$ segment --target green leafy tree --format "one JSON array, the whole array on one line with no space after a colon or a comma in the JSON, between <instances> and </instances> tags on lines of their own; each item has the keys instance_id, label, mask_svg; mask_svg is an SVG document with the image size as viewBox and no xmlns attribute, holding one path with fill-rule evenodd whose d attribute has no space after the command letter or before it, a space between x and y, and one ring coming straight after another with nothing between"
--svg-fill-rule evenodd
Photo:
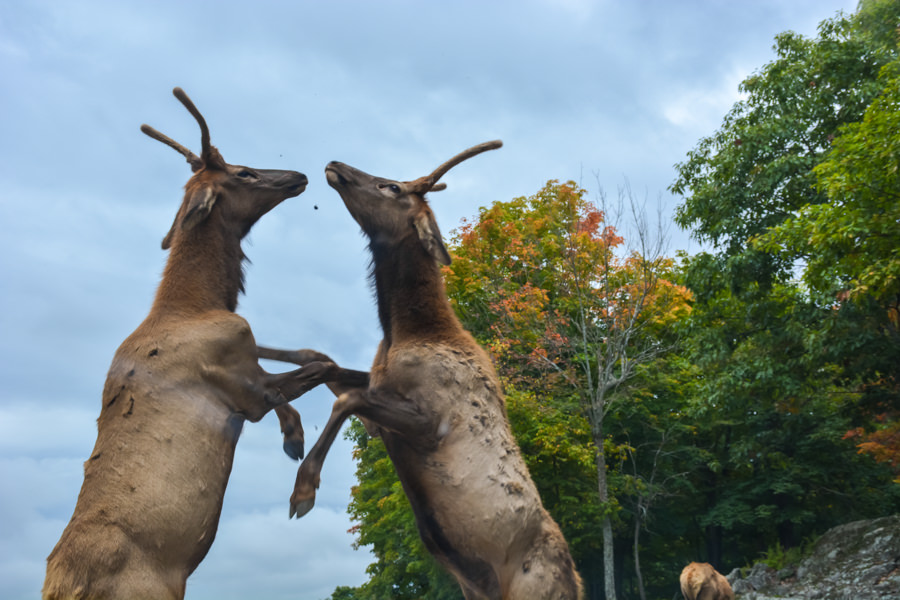
<instances>
[{"instance_id":1,"label":"green leafy tree","mask_svg":"<svg viewBox=\"0 0 900 600\"><path fill-rule=\"evenodd\" d=\"M765 253L747 242L779 225L806 206L827 203L827 195L815 187L814 167L822 162L841 126L859 121L883 87L878 78L879 70L897 56L896 30L900 8L898 0L863 0L858 14L850 17L840 16L821 22L817 39L807 39L791 31L776 36L776 59L740 84L744 97L726 116L718 132L701 140L685 162L675 166L679 174L671 189L686 198L676 212L676 221L701 241L710 243L718 250L723 268L735 290L743 290L752 282L766 287L774 281L790 277L798 255Z\"/></svg>"},{"instance_id":2,"label":"green leafy tree","mask_svg":"<svg viewBox=\"0 0 900 600\"><path fill-rule=\"evenodd\" d=\"M793 286L775 285L765 299L749 304L734 294L710 257L700 255L689 265L693 278L707 281L702 302L696 301L683 340L686 356L695 362L699 377L693 384L686 412L695 430L693 443L698 451L690 480L696 491L695 526L704 532L702 551L715 565L737 565L765 550L767 544L793 548L807 537L848 520L889 514L897 509L899 496L886 469L859 455L844 434L851 426L858 395L834 382L839 367L821 362L818 353L809 354L809 334L806 323L821 309L801 301L804 293Z\"/></svg>"},{"instance_id":3,"label":"green leafy tree","mask_svg":"<svg viewBox=\"0 0 900 600\"><path fill-rule=\"evenodd\" d=\"M695 429L686 417L685 405L695 372L690 364L675 353L637 368L635 376L627 385L628 402L622 405L615 416L612 426L626 441L619 474L623 482L621 495L624 512L631 515L631 556L634 588L638 597L645 600L650 592L652 597L665 597L672 584L671 574L684 566L680 564L681 556L690 555L682 539L685 531L676 524L690 518L690 513L680 514L678 509L693 492L690 479L696 460L692 437ZM646 565L641 556L650 556L651 560Z\"/></svg>"},{"instance_id":4,"label":"green leafy tree","mask_svg":"<svg viewBox=\"0 0 900 600\"><path fill-rule=\"evenodd\" d=\"M675 220L712 248L686 262L684 281L695 296L685 345L704 374L692 410L697 419L709 416L709 424L697 439L709 452L707 479L696 484L708 490L707 509L697 524L707 528L708 554L721 557L723 533L762 532L787 546L796 543L801 532L812 532L852 513L859 516L896 507L896 494L884 488L884 471L852 455L854 436L865 437L877 418L896 414L899 353L890 302L896 303L896 201L890 197L896 163L896 104L891 63L896 62L900 3L896 0L863 0L856 14L823 21L814 40L787 32L776 37L776 58L740 85L745 97L731 109L718 132L702 140L680 165L672 190L685 196ZM849 506L835 491L848 486L870 490L866 505ZM882 447L890 443L891 426L883 425Z\"/></svg>"},{"instance_id":5,"label":"green leafy tree","mask_svg":"<svg viewBox=\"0 0 900 600\"><path fill-rule=\"evenodd\" d=\"M823 296L831 295L843 315L858 317L861 310L869 313L867 326L856 328L867 333L867 363L862 369L856 360L847 371L852 375L861 374L869 395L879 399L871 403L874 422L872 431L858 426L847 435L860 440L859 449L892 466L900 479L900 397L896 349L900 346L900 186L900 61L896 60L882 68L880 79L884 88L866 110L861 121L842 126L824 160L813 169L819 190L827 196L828 202L803 206L796 215L756 238L755 245L765 251L804 257L803 279L809 289Z\"/></svg>"},{"instance_id":6,"label":"green leafy tree","mask_svg":"<svg viewBox=\"0 0 900 600\"><path fill-rule=\"evenodd\" d=\"M883 69L881 79L885 86L865 112L861 121L842 126L824 160L813 168L818 190L826 195L827 201L802 206L795 215L761 235L756 242L758 247L770 252L783 252L804 258L803 277L809 289L825 293L844 292L844 300L868 294L884 302L896 321L900 290L900 172L900 62L894 61Z\"/></svg>"}]
</instances>

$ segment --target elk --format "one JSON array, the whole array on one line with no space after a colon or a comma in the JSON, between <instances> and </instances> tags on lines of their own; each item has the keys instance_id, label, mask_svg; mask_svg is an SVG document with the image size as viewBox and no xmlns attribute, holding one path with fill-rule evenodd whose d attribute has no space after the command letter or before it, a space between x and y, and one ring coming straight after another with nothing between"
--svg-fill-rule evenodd
<instances>
[{"instance_id":1,"label":"elk","mask_svg":"<svg viewBox=\"0 0 900 600\"><path fill-rule=\"evenodd\" d=\"M351 414L360 417L370 432L381 436L414 512L417 527L427 549L456 577L466 599L580 599L583 588L561 530L544 508L510 428L500 384L489 356L462 326L447 299L440 268L452 262L424 194L447 187L437 181L454 166L482 152L501 147L498 141L474 146L441 165L429 175L410 181L396 181L373 176L337 161L326 165L326 176L369 241L377 309L383 337L371 368L369 387L355 387L340 394L321 435L300 466L291 500L290 515L302 516L313 507L323 461L342 424ZM268 357L295 363L310 357L285 351L268 351Z\"/></svg>"},{"instance_id":2,"label":"elk","mask_svg":"<svg viewBox=\"0 0 900 600\"><path fill-rule=\"evenodd\" d=\"M683 569L680 578L680 585L682 594L685 600L734 600L734 593L727 579L713 568L712 564L692 562Z\"/></svg>"},{"instance_id":3,"label":"elk","mask_svg":"<svg viewBox=\"0 0 900 600\"><path fill-rule=\"evenodd\" d=\"M226 163L211 141L205 119L180 87L173 92L200 125L202 150L199 156L145 124L141 131L182 153L192 168L182 204L162 245L170 253L149 314L116 351L104 386L95 447L84 466L84 481L71 519L49 557L42 595L44 599L79 598L183 598L187 579L208 552L215 535L238 438L245 420L257 421L273 407L280 411L287 438L288 453L302 454L303 434L296 411L278 408L322 382L343 378L360 385L367 381L367 374L342 370L329 360L312 362L285 374L268 374L259 367L255 341L248 323L234 312L243 283L241 240L258 219L285 199L299 195L307 186L307 176L295 171L254 169Z\"/></svg>"}]
</instances>

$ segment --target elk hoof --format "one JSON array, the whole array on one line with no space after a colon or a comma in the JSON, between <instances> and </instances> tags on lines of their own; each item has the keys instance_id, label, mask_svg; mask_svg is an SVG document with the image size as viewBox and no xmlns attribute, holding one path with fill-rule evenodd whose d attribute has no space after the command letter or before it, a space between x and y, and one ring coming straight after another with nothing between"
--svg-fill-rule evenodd
<instances>
[{"instance_id":1,"label":"elk hoof","mask_svg":"<svg viewBox=\"0 0 900 600\"><path fill-rule=\"evenodd\" d=\"M295 517L299 519L309 512L313 508L315 501L315 496L309 498L291 501L289 518L293 518Z\"/></svg>"},{"instance_id":2,"label":"elk hoof","mask_svg":"<svg viewBox=\"0 0 900 600\"><path fill-rule=\"evenodd\" d=\"M304 441L302 437L298 439L291 437L285 436L283 444L283 449L286 455L297 462L304 457Z\"/></svg>"}]
</instances>

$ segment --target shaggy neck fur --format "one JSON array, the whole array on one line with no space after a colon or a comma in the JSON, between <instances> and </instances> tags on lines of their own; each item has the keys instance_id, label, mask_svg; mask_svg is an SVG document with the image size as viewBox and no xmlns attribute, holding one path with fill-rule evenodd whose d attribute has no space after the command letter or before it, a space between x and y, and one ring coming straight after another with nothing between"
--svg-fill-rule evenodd
<instances>
[{"instance_id":1,"label":"shaggy neck fur","mask_svg":"<svg viewBox=\"0 0 900 600\"><path fill-rule=\"evenodd\" d=\"M395 246L371 242L370 247L372 254L372 278L374 282L379 315L385 341L388 346L408 338L428 339L439 338L456 333L460 326L446 295L439 265L423 247L414 231Z\"/></svg>"},{"instance_id":2,"label":"shaggy neck fur","mask_svg":"<svg viewBox=\"0 0 900 600\"><path fill-rule=\"evenodd\" d=\"M245 257L241 247L242 232L234 227L228 228L220 211L214 210L206 220L188 231L181 230L176 233L153 307L152 312L159 312L176 307L179 312L197 312L214 309L224 309L232 312L236 310L239 294L244 291L243 261Z\"/></svg>"}]
</instances>

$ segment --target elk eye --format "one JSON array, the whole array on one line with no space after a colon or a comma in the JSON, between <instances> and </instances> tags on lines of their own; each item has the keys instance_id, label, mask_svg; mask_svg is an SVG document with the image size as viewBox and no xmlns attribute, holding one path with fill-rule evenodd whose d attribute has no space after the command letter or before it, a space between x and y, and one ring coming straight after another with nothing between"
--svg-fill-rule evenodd
<instances>
[{"instance_id":1,"label":"elk eye","mask_svg":"<svg viewBox=\"0 0 900 600\"><path fill-rule=\"evenodd\" d=\"M236 175L240 178L249 178L254 176L252 172L248 170L242 170Z\"/></svg>"},{"instance_id":2,"label":"elk eye","mask_svg":"<svg viewBox=\"0 0 900 600\"><path fill-rule=\"evenodd\" d=\"M400 192L400 187L395 184L390 184L388 187L391 192L397 194L401 193Z\"/></svg>"}]
</instances>

